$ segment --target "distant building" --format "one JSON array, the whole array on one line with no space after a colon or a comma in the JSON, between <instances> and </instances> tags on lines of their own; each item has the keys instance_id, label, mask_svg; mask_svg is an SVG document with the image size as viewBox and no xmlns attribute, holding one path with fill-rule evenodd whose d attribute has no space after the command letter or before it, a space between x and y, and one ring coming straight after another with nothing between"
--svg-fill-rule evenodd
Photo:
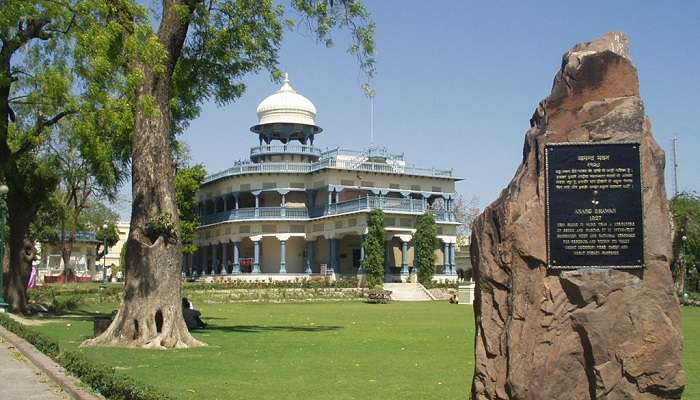
<instances>
[{"instance_id":1,"label":"distant building","mask_svg":"<svg viewBox=\"0 0 700 400\"><path fill-rule=\"evenodd\" d=\"M367 215L373 208L385 211L386 236L385 281L406 281L414 265L413 237L417 215L431 212L437 220L439 244L435 250L438 264L437 280L456 280L456 223L453 211L456 178L452 171L416 167L407 163L403 156L376 147L361 151L337 149L323 151L313 144L322 130L315 122L316 108L307 98L296 92L286 77L284 83L277 92L263 100L257 108L259 123L251 128L260 143L251 149L249 160L237 162L230 168L207 177L197 195L202 223L198 239L199 251L184 258L184 272L198 277L224 276L228 279L267 280L288 280L327 274L353 276L360 274L363 257L362 243L367 231Z\"/></svg>"},{"instance_id":2,"label":"distant building","mask_svg":"<svg viewBox=\"0 0 700 400\"><path fill-rule=\"evenodd\" d=\"M72 249L70 262L68 267L79 280L92 280L99 281L103 279L103 265L119 267L121 250L128 236L129 222L118 222L117 227L119 234L119 240L114 246L109 248L107 257L97 260L97 250L102 241L98 240L95 232L78 232ZM61 253L61 243L44 242L37 244L39 258L34 264L38 267L39 277L39 282L50 282L62 274L65 269Z\"/></svg>"},{"instance_id":3,"label":"distant building","mask_svg":"<svg viewBox=\"0 0 700 400\"><path fill-rule=\"evenodd\" d=\"M65 267L61 252L61 243L44 242L40 244L40 257L37 266L39 274L39 282L49 282L53 280L51 277L57 277L63 274L64 270L68 269L80 280L86 280L88 281L98 279L96 265L96 253L98 242L95 232L77 232L75 241L72 248L69 265Z\"/></svg>"}]
</instances>

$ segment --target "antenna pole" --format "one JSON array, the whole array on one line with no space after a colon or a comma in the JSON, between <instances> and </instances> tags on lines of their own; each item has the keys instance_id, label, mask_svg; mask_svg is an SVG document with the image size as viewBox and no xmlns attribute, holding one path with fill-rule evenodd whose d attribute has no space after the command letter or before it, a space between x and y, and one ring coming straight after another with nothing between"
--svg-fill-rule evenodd
<instances>
[{"instance_id":1,"label":"antenna pole","mask_svg":"<svg viewBox=\"0 0 700 400\"><path fill-rule=\"evenodd\" d=\"M674 136L672 140L673 146L673 188L674 198L677 197L678 193L678 186L677 171L678 167L677 156L677 147L678 137Z\"/></svg>"},{"instance_id":2,"label":"antenna pole","mask_svg":"<svg viewBox=\"0 0 700 400\"><path fill-rule=\"evenodd\" d=\"M370 146L374 146L374 111L373 102L374 96L370 96Z\"/></svg>"}]
</instances>

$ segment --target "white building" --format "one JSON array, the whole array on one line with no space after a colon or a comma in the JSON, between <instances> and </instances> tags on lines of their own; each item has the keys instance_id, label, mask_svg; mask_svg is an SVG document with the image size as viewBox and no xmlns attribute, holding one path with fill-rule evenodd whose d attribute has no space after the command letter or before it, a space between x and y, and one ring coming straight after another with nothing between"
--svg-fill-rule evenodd
<instances>
[{"instance_id":1,"label":"white building","mask_svg":"<svg viewBox=\"0 0 700 400\"><path fill-rule=\"evenodd\" d=\"M77 280L88 281L99 279L96 266L96 251L99 243L94 232L77 232L74 244L72 248L68 267L65 266L63 261L60 242L54 243L47 242L37 245L38 254L40 254L39 260L35 263L37 267L39 276L39 282L45 282L49 283L59 281L65 270L70 270Z\"/></svg>"},{"instance_id":2,"label":"white building","mask_svg":"<svg viewBox=\"0 0 700 400\"><path fill-rule=\"evenodd\" d=\"M377 148L360 151L338 149L323 151L313 145L322 130L315 122L316 108L308 99L296 92L287 78L277 92L263 100L257 108L258 124L250 129L258 138L259 146L251 148L249 160L237 162L230 168L207 177L197 195L202 223L198 241L200 248L196 254L185 257L184 272L197 276L225 276L231 279L260 280L290 280L322 274L353 276L362 272L362 240L367 231L367 214L377 207L385 212L386 282L406 281L413 268L413 237L417 215L432 212L437 220L440 243L436 252L439 273L434 277L441 280L456 279L455 264L456 222L451 208L457 179L452 171L414 167L402 157Z\"/></svg>"}]
</instances>

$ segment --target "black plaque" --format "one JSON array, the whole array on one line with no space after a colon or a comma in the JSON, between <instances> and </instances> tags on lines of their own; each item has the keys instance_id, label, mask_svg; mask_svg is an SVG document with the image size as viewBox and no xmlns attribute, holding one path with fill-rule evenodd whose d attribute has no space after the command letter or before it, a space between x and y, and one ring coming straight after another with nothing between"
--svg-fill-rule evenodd
<instances>
[{"instance_id":1,"label":"black plaque","mask_svg":"<svg viewBox=\"0 0 700 400\"><path fill-rule=\"evenodd\" d=\"M602 144L550 144L546 146L546 201L548 267L555 269L605 268L643 268L643 217L641 187L639 143Z\"/></svg>"}]
</instances>

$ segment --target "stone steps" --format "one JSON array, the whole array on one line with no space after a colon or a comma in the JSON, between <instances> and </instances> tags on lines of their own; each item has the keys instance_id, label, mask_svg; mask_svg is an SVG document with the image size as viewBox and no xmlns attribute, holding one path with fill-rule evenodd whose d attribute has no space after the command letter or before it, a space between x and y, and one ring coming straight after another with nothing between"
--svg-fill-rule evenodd
<instances>
[{"instance_id":1,"label":"stone steps","mask_svg":"<svg viewBox=\"0 0 700 400\"><path fill-rule=\"evenodd\" d=\"M391 290L391 299L395 301L430 301L434 299L430 293L419 283L385 283L383 286L385 290Z\"/></svg>"}]
</instances>

